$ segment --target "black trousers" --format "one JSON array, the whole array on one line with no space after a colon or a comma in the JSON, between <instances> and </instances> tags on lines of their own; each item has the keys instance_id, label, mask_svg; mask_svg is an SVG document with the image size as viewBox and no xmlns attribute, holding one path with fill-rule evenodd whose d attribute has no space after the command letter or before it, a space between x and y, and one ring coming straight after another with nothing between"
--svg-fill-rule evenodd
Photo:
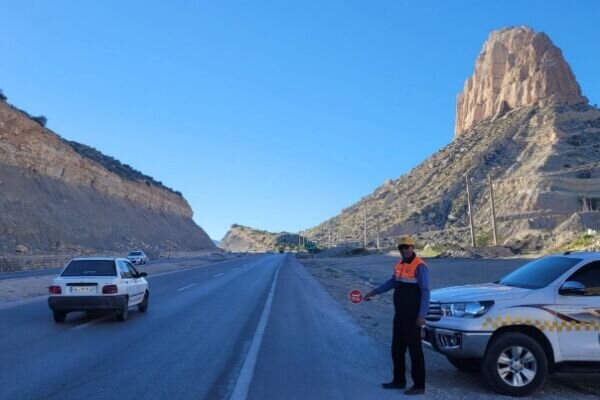
<instances>
[{"instance_id":1,"label":"black trousers","mask_svg":"<svg viewBox=\"0 0 600 400\"><path fill-rule=\"evenodd\" d=\"M393 334L391 352L394 368L394 381L399 382L406 382L406 370L405 355L408 348L411 360L411 375L415 387L421 388L425 388L425 368L424 357L421 340L421 328L416 326L416 318L407 318L396 314L394 318L393 327Z\"/></svg>"}]
</instances>

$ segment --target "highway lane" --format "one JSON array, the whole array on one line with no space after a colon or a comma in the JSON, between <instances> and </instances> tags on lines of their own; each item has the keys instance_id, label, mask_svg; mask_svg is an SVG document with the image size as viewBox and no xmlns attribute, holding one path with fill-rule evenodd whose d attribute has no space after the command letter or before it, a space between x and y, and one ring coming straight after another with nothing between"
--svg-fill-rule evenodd
<instances>
[{"instance_id":1,"label":"highway lane","mask_svg":"<svg viewBox=\"0 0 600 400\"><path fill-rule=\"evenodd\" d=\"M31 269L18 271L4 272L0 272L0 281L6 280L27 278L30 277L58 275L62 269L62 267L58 268L47 268ZM176 262L180 263L190 261L196 261L203 258L202 256L198 257L193 257L171 258L163 258L154 260L150 260L144 267L166 263L172 262Z\"/></svg>"},{"instance_id":2,"label":"highway lane","mask_svg":"<svg viewBox=\"0 0 600 400\"><path fill-rule=\"evenodd\" d=\"M146 315L133 311L123 324L105 316L70 315L65 324L54 324L44 301L0 310L0 386L2 399L209 399L341 399L353 394L383 398L398 397L378 389L378 382L388 377L387 359L356 324L292 257L277 254L237 259L209 266L149 278L151 293L150 309Z\"/></svg>"}]
</instances>

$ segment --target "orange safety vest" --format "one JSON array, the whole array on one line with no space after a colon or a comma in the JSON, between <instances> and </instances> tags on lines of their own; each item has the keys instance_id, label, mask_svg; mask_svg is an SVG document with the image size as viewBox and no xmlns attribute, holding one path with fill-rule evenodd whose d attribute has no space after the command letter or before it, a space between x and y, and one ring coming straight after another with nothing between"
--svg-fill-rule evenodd
<instances>
[{"instance_id":1,"label":"orange safety vest","mask_svg":"<svg viewBox=\"0 0 600 400\"><path fill-rule=\"evenodd\" d=\"M415 256L411 263L402 263L400 260L395 266L395 280L408 283L417 283L416 272L418 266L423 265L427 266L424 261L417 256Z\"/></svg>"}]
</instances>

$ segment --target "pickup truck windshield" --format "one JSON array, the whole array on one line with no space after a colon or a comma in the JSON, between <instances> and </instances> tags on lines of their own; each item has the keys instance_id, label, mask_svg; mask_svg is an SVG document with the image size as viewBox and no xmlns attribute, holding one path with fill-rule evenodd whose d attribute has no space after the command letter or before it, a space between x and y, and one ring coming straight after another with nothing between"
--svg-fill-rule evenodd
<instances>
[{"instance_id":1,"label":"pickup truck windshield","mask_svg":"<svg viewBox=\"0 0 600 400\"><path fill-rule=\"evenodd\" d=\"M582 260L578 258L555 256L550 256L541 258L526 264L506 276L498 282L503 285L519 287L531 289L537 289L545 287Z\"/></svg>"},{"instance_id":2,"label":"pickup truck windshield","mask_svg":"<svg viewBox=\"0 0 600 400\"><path fill-rule=\"evenodd\" d=\"M111 260L73 260L68 265L61 275L62 276L116 276L115 262Z\"/></svg>"},{"instance_id":3,"label":"pickup truck windshield","mask_svg":"<svg viewBox=\"0 0 600 400\"><path fill-rule=\"evenodd\" d=\"M143 254L140 252L133 252L129 253L129 256L140 256Z\"/></svg>"}]
</instances>

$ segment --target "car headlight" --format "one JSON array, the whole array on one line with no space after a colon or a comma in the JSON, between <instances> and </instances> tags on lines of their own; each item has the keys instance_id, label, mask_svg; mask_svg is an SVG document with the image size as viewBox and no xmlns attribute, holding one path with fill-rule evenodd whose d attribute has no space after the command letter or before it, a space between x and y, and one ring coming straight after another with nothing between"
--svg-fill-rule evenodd
<instances>
[{"instance_id":1,"label":"car headlight","mask_svg":"<svg viewBox=\"0 0 600 400\"><path fill-rule=\"evenodd\" d=\"M454 303L441 304L442 315L447 316L461 318L475 318L480 316L486 313L490 308L493 304L493 301L484 301L480 302Z\"/></svg>"}]
</instances>

